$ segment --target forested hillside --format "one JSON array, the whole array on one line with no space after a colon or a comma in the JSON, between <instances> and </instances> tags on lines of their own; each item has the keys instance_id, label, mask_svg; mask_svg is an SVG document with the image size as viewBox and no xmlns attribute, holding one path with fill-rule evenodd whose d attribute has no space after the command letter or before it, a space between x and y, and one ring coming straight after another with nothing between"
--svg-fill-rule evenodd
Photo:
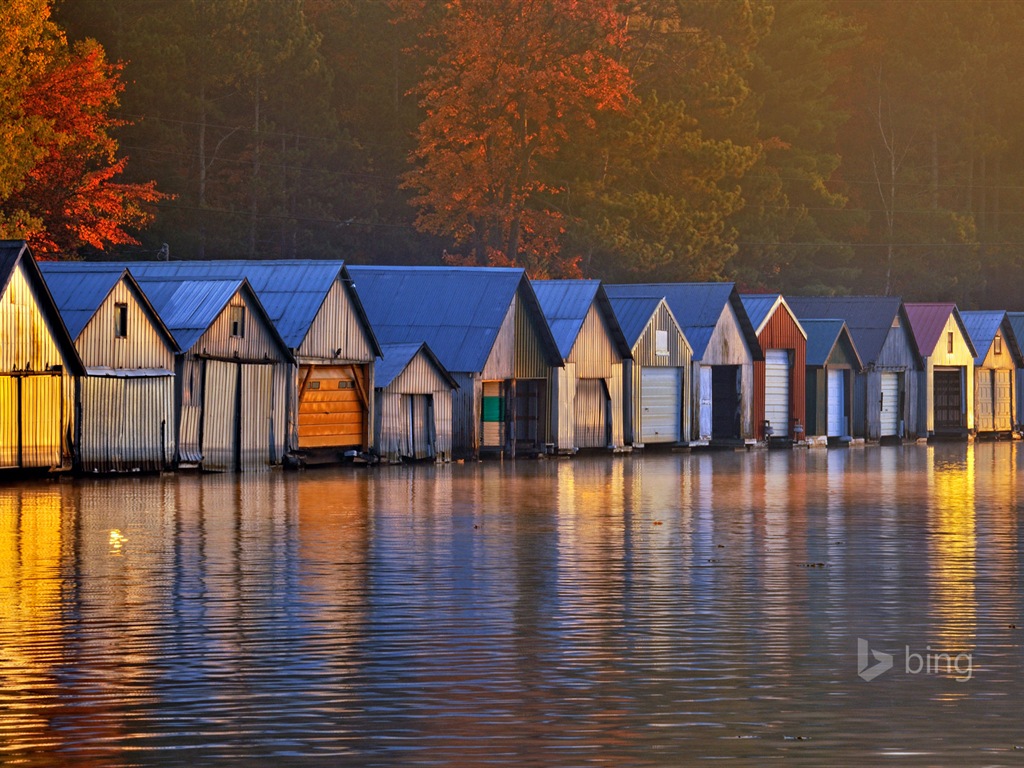
<instances>
[{"instance_id":1,"label":"forested hillside","mask_svg":"<svg viewBox=\"0 0 1024 768\"><path fill-rule=\"evenodd\" d=\"M106 244L123 256L154 257L166 242L173 258L340 256L358 263L523 263L535 276L583 274L613 280L737 279L747 288L810 292L886 292L977 306L1024 307L1015 285L1024 265L1024 104L1018 82L1023 71L1024 3L977 0L647 0L621 3L610 0L273 0L65 0L54 7L54 18L73 43L93 37L123 70L114 126L124 181L144 185L152 180L165 198L148 201L154 221L137 233L141 245Z\"/></svg>"}]
</instances>

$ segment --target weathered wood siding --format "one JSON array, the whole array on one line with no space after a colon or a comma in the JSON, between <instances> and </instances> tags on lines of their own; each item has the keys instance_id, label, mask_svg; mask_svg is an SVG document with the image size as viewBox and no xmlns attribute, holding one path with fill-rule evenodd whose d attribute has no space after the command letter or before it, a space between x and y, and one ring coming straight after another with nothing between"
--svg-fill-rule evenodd
<instances>
[{"instance_id":1,"label":"weathered wood siding","mask_svg":"<svg viewBox=\"0 0 1024 768\"><path fill-rule=\"evenodd\" d=\"M640 438L643 432L642 375L644 367L679 367L681 417L679 437L685 441L690 433L691 410L689 373L692 362L692 349L673 318L666 304L662 301L632 349L633 361L625 360L623 366L624 406L623 420L624 442L629 443L643 442ZM659 331L667 334L667 355L657 355L657 335Z\"/></svg>"},{"instance_id":2,"label":"weathered wood siding","mask_svg":"<svg viewBox=\"0 0 1024 768\"><path fill-rule=\"evenodd\" d=\"M471 373L454 372L450 374L460 387L452 393L452 450L454 458L467 458L477 456L480 446L479 426L481 421L482 383L479 377Z\"/></svg>"},{"instance_id":3,"label":"weathered wood siding","mask_svg":"<svg viewBox=\"0 0 1024 768\"><path fill-rule=\"evenodd\" d=\"M731 304L725 304L702 358L693 360L690 379L691 425L690 435L693 440L701 439L699 426L700 392L700 366L740 365L741 388L741 438L754 439L753 399L754 381L752 352L748 347L737 316Z\"/></svg>"},{"instance_id":4,"label":"weathered wood siding","mask_svg":"<svg viewBox=\"0 0 1024 768\"><path fill-rule=\"evenodd\" d=\"M55 468L70 465L75 413L75 381L67 372L67 367L26 275L24 266L19 264L0 299L0 467Z\"/></svg>"},{"instance_id":5,"label":"weathered wood siding","mask_svg":"<svg viewBox=\"0 0 1024 768\"><path fill-rule=\"evenodd\" d=\"M423 423L431 435L426 454L444 462L451 458L452 445L451 420L452 388L421 350L410 362L406 369L385 388L379 389L376 401L376 416L379 427L377 443L377 450L380 455L392 459L407 457L424 458L417 455L410 427L410 417L420 418L419 409L410 401L411 397L429 397L429 423Z\"/></svg>"},{"instance_id":6,"label":"weathered wood siding","mask_svg":"<svg viewBox=\"0 0 1024 768\"><path fill-rule=\"evenodd\" d=\"M515 352L514 377L518 379L547 379L549 366L545 359L538 324L544 320L529 310L518 294L515 298Z\"/></svg>"},{"instance_id":7,"label":"weathered wood siding","mask_svg":"<svg viewBox=\"0 0 1024 768\"><path fill-rule=\"evenodd\" d=\"M905 437L916 437L919 433L919 388L918 363L908 329L904 327L903 318L897 318L889 331L876 362L855 376L854 390L854 436L863 437L869 440L879 440L881 436L881 421L882 373L893 373L899 376L901 383L901 417Z\"/></svg>"}]
</instances>

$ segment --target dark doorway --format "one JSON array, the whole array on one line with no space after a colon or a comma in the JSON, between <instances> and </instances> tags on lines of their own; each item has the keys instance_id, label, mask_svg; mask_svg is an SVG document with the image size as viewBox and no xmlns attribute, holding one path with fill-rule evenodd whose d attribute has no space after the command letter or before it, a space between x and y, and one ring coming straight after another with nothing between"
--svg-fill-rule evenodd
<instances>
[{"instance_id":1,"label":"dark doorway","mask_svg":"<svg viewBox=\"0 0 1024 768\"><path fill-rule=\"evenodd\" d=\"M740 408L741 368L737 365L712 366L712 439L737 439L741 438L740 427Z\"/></svg>"},{"instance_id":2,"label":"dark doorway","mask_svg":"<svg viewBox=\"0 0 1024 768\"><path fill-rule=\"evenodd\" d=\"M960 433L963 429L963 407L961 371L957 370L935 370L933 378L934 386L934 433Z\"/></svg>"}]
</instances>

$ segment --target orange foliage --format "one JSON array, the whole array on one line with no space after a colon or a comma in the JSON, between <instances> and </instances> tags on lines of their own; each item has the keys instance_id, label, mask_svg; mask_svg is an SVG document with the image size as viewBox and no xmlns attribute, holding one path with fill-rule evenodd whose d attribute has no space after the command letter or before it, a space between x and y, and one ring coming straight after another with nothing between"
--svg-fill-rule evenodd
<instances>
[{"instance_id":1,"label":"orange foliage","mask_svg":"<svg viewBox=\"0 0 1024 768\"><path fill-rule=\"evenodd\" d=\"M466 261L479 264L519 264L536 276L571 274L579 271L578 261L560 260L561 238L565 231L564 215L552 205L563 190L558 182L546 176L543 167L578 131L593 128L597 111L623 109L630 100L632 83L626 68L615 58L625 41L626 19L609 0L448 0L442 12L414 0L397 3L410 16L438 13L423 37L434 61L418 90L425 113L413 158L417 167L406 176L405 186L415 190L419 230L452 238Z\"/></svg>"},{"instance_id":2,"label":"orange foliage","mask_svg":"<svg viewBox=\"0 0 1024 768\"><path fill-rule=\"evenodd\" d=\"M37 135L34 149L39 156L7 200L0 201L0 210L9 220L20 219L26 223L19 235L26 238L39 256L67 255L85 244L101 250L108 245L138 242L127 230L147 224L153 215L143 207L167 197L156 190L154 182L135 184L114 181L123 173L127 158L116 158L118 144L109 131L122 123L111 115L123 86L119 79L120 65L107 63L101 45L88 40L70 49L65 44L55 46L52 60L29 84L21 96L20 111L28 119L42 119L48 128Z\"/></svg>"}]
</instances>

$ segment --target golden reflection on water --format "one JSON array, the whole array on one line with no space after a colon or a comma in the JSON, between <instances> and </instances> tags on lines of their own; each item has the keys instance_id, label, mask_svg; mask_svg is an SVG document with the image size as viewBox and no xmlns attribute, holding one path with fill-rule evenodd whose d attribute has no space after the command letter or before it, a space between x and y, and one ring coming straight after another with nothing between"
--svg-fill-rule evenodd
<instances>
[{"instance_id":1,"label":"golden reflection on water","mask_svg":"<svg viewBox=\"0 0 1024 768\"><path fill-rule=\"evenodd\" d=\"M930 446L927 477L930 521L928 540L932 563L930 572L932 616L936 626L935 648L944 653L969 653L974 650L977 620L976 581L977 574L976 551L975 465L976 455L974 446L969 446L964 459L959 461L938 459Z\"/></svg>"}]
</instances>

